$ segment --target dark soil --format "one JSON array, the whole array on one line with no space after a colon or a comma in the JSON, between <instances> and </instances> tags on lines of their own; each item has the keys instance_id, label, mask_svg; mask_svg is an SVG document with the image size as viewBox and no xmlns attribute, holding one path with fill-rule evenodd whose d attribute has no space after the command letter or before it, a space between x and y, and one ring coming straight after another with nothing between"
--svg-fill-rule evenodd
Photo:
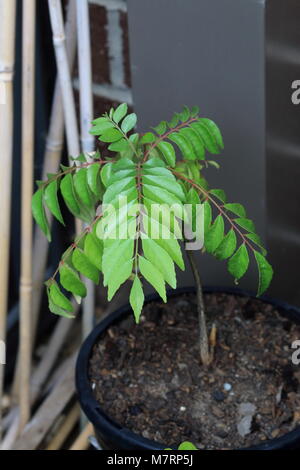
<instances>
[{"instance_id":1,"label":"dark soil","mask_svg":"<svg viewBox=\"0 0 300 470\"><path fill-rule=\"evenodd\" d=\"M185 440L193 441L199 448L234 448L248 446L282 435L300 424L300 366L293 365L291 359L292 352L291 345L293 341L300 338L300 326L279 315L273 307L258 300L222 294L208 294L205 298L209 327L214 321L217 328L217 341L214 364L207 370L200 364L198 349L198 328L196 314L195 295L189 294L171 299L166 303L151 303L144 308L141 323L135 326L131 317L121 323L110 328L95 347L90 363L90 378L96 398L108 415L117 422L142 436L173 446ZM240 406L253 409L250 430L244 437L239 433L237 424L241 424Z\"/></svg>"}]
</instances>

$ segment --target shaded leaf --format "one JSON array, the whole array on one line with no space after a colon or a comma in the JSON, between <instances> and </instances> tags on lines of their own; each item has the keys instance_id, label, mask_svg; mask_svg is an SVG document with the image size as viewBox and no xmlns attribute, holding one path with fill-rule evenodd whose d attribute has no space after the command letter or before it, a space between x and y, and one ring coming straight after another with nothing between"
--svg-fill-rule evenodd
<instances>
[{"instance_id":1,"label":"shaded leaf","mask_svg":"<svg viewBox=\"0 0 300 470\"><path fill-rule=\"evenodd\" d=\"M122 123L121 128L124 133L126 133L133 129L135 126L137 121L137 117L135 113L131 113L124 119Z\"/></svg>"},{"instance_id":2,"label":"shaded leaf","mask_svg":"<svg viewBox=\"0 0 300 470\"><path fill-rule=\"evenodd\" d=\"M72 258L72 262L75 268L86 277L90 279L96 284L98 284L99 280L99 272L95 265L91 263L91 262L87 256L82 249L78 248L76 248L73 252Z\"/></svg>"},{"instance_id":3,"label":"shaded leaf","mask_svg":"<svg viewBox=\"0 0 300 470\"><path fill-rule=\"evenodd\" d=\"M245 245L246 244L242 244L233 256L229 259L228 264L228 270L236 280L240 279L246 272L248 268L249 262L249 257L247 249Z\"/></svg>"},{"instance_id":4,"label":"shaded leaf","mask_svg":"<svg viewBox=\"0 0 300 470\"><path fill-rule=\"evenodd\" d=\"M262 254L261 254L255 250L254 253L256 260L259 272L259 283L257 295L259 296L263 294L269 286L271 282L273 275L273 269L272 267Z\"/></svg>"},{"instance_id":5,"label":"shaded leaf","mask_svg":"<svg viewBox=\"0 0 300 470\"><path fill-rule=\"evenodd\" d=\"M234 252L236 248L236 237L235 233L232 228L224 238L219 245L216 250L214 254L218 259L223 260L224 260L230 257Z\"/></svg>"},{"instance_id":6,"label":"shaded leaf","mask_svg":"<svg viewBox=\"0 0 300 470\"><path fill-rule=\"evenodd\" d=\"M39 188L34 194L32 198L32 211L34 219L46 236L49 242L51 241L51 235L48 222L45 211L43 203L43 197L44 193L43 188Z\"/></svg>"},{"instance_id":7,"label":"shaded leaf","mask_svg":"<svg viewBox=\"0 0 300 470\"><path fill-rule=\"evenodd\" d=\"M140 271L143 276L154 288L158 293L164 302L167 302L165 284L162 274L160 272L152 263L141 256L139 256L139 265Z\"/></svg>"},{"instance_id":8,"label":"shaded leaf","mask_svg":"<svg viewBox=\"0 0 300 470\"><path fill-rule=\"evenodd\" d=\"M113 113L113 120L117 123L119 123L124 117L127 113L128 107L126 103L123 103L119 105Z\"/></svg>"},{"instance_id":9,"label":"shaded leaf","mask_svg":"<svg viewBox=\"0 0 300 470\"><path fill-rule=\"evenodd\" d=\"M144 295L142 285L140 280L137 275L136 275L134 279L130 293L130 298L129 296L130 303L134 313L136 323L139 323L141 313L144 302Z\"/></svg>"},{"instance_id":10,"label":"shaded leaf","mask_svg":"<svg viewBox=\"0 0 300 470\"><path fill-rule=\"evenodd\" d=\"M85 297L87 292L86 293L86 288L85 286L74 269L70 267L67 263L63 263L60 267L59 269L60 277L60 282L63 287L68 291L81 297Z\"/></svg>"}]
</instances>

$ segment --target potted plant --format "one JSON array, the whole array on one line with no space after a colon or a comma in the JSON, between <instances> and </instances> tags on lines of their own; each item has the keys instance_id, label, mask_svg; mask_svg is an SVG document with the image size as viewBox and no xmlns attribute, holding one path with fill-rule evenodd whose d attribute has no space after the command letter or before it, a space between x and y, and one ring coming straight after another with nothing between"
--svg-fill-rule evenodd
<instances>
[{"instance_id":1,"label":"potted plant","mask_svg":"<svg viewBox=\"0 0 300 470\"><path fill-rule=\"evenodd\" d=\"M58 196L59 192L71 214L84 222L84 227L63 255L56 271L46 283L50 310L56 314L73 318L74 307L66 291L79 302L87 293L80 274L107 287L109 302L124 282L131 282L129 304L105 319L95 328L82 347L77 364L77 387L82 408L94 425L99 440L107 447L129 449L164 449L163 433L148 433L143 422L141 436L127 429L136 415L142 423L143 414L155 417L160 391L155 389L153 408L146 410L148 397L143 397L144 403L136 404L138 395L151 389L144 378L128 385L129 372L124 365L124 356L119 344L124 344L124 329L121 322L133 311L136 323L125 330L135 345L126 355L133 359L136 349L145 347L148 327L150 342L154 339L152 354L156 354L152 384L158 384L159 360L161 347L162 374L167 373L166 382L179 379L174 376L185 370L185 377L180 381L189 385L185 391L181 382L170 389L164 385L162 393L164 402L158 409L160 416L154 427L169 420L162 411L174 394L182 392L192 411L183 425L174 433L174 446L179 444L178 432L183 427L186 440L198 443L203 441L197 434L197 425L209 422L212 408L221 422L224 417L224 407L231 410L230 422L235 422L235 432L225 429L218 439L220 447L244 447L244 442L271 449L299 445L300 433L297 413L280 427L276 419L270 424L272 411L264 417L262 408L248 401L256 400L258 390L243 392L244 382L233 385L226 380L238 366L239 351L227 352L235 346L223 344L228 331L236 338L243 356L248 357L244 347L248 341L252 361L260 363L266 334L277 319L273 341L283 337L283 320L275 310L281 308L293 321L286 335L295 335L298 331L293 320L300 321L298 311L272 300L257 301L253 295L233 289L210 289L212 304L219 304L217 315L206 318L204 294L194 254L195 250L206 252L221 260L227 260L227 266L236 283L247 272L250 254L257 264L259 276L257 296L261 296L270 284L273 272L253 222L247 216L244 207L238 203L228 203L223 189L210 189L202 173L209 166L219 168L219 164L205 154L219 154L223 147L223 141L219 128L212 120L199 117L198 107L177 112L169 122L164 121L143 135L133 132L137 119L134 113L128 114L127 105L122 104L93 122L91 133L108 146L106 154L95 153L87 160L85 155L76 156L72 165L62 167L61 172L48 177L47 181L39 182L32 204L34 218L47 237L51 238L45 207L63 224ZM127 390L127 408L118 414L118 403L124 398L116 395L103 410L103 398L99 390L110 375L109 367L116 368L116 362L120 365L113 378L121 377L121 383L115 383L116 388ZM268 386L274 386L273 395L280 401L285 384L268 383L267 373L246 364L249 383L262 384L259 393L265 393ZM184 271L183 249L185 250L195 279L195 287L190 289L176 289L175 265ZM177 331L171 331L167 339L158 336L181 321L183 336L166 351L165 346ZM148 282L158 294L144 298L143 281ZM144 370L136 369L131 381L138 375L147 376L150 365L143 358ZM195 377L187 380L189 365L179 361L183 356L189 359ZM250 309L252 318L243 320L233 312L242 313ZM196 415L196 431L189 433L187 426ZM265 367L272 369L273 354L265 358ZM174 372L172 362L163 364L169 354L179 368ZM106 352L119 350L115 362ZM285 391L290 404L295 389ZM209 410L205 410L205 396L217 403L209 403ZM246 438L256 427L256 441ZM251 342L256 341L256 335L261 344L261 351L256 343L251 351ZM168 430L166 443L170 444L173 435ZM107 390L113 391L115 385L109 381ZM214 419L211 424L212 430L220 424ZM167 300L172 312L163 310ZM226 433L232 435L229 445L226 440ZM126 421L117 424L118 415ZM295 399L289 410L298 406ZM174 290L167 293L166 283ZM266 309L266 321L260 312ZM184 413L188 406L184 405L179 408ZM132 419L125 418L129 409ZM223 409L215 409L221 401ZM203 447L211 447L205 439ZM260 437L266 441L258 445ZM286 356L283 367L288 367ZM134 423L132 429L140 428Z\"/></svg>"}]
</instances>

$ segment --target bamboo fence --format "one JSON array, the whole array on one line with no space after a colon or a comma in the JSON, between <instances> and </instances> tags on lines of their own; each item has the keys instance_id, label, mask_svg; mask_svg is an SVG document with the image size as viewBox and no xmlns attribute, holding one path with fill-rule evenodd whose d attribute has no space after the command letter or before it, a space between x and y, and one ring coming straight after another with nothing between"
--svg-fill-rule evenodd
<instances>
[{"instance_id":1,"label":"bamboo fence","mask_svg":"<svg viewBox=\"0 0 300 470\"><path fill-rule=\"evenodd\" d=\"M12 168L13 125L13 83L14 63L15 29L16 4L15 0L0 0L0 143L1 153L0 158L2 171L0 173L0 188L1 192L0 203L0 251L1 255L0 272L0 340L5 342L6 334L7 301L8 295L9 254L10 226L11 194ZM0 363L0 439L1 435L2 396L4 373L4 365Z\"/></svg>"}]
</instances>

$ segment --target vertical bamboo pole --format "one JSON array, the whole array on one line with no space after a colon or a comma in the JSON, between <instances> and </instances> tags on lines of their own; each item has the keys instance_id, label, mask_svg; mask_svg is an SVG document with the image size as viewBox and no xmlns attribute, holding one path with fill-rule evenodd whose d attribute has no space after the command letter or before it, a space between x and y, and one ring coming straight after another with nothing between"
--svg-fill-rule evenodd
<instances>
[{"instance_id":1,"label":"vertical bamboo pole","mask_svg":"<svg viewBox=\"0 0 300 470\"><path fill-rule=\"evenodd\" d=\"M63 21L62 8L60 0L48 0L51 24L53 36L53 42L55 50L57 68L62 96L64 115L65 120L68 151L70 156L76 156L80 154L78 129L76 115L75 105L71 79L70 69L68 64L66 47L64 26Z\"/></svg>"},{"instance_id":2,"label":"vertical bamboo pole","mask_svg":"<svg viewBox=\"0 0 300 470\"><path fill-rule=\"evenodd\" d=\"M46 179L48 173L54 173L58 171L61 158L61 152L63 147L64 135L64 122L62 100L61 92L58 78L57 77L55 85L48 132L45 151L43 173L42 179ZM34 340L41 301L44 284L44 278L47 260L49 244L46 238L39 228L35 231L33 251L36 255L33 267L33 288L32 311L32 336ZM65 29L66 31L66 49L70 70L73 70L76 48L76 6L75 2L71 0L68 6L67 16ZM19 386L20 354L15 371L14 381L12 389L12 394L15 400L18 393ZM51 225L52 219L51 214L49 217L49 224Z\"/></svg>"},{"instance_id":3,"label":"vertical bamboo pole","mask_svg":"<svg viewBox=\"0 0 300 470\"><path fill-rule=\"evenodd\" d=\"M89 23L89 9L87 0L76 0L77 10L78 51L79 72L80 94L80 116L81 138L81 146L84 153L94 152L94 138L89 132L93 115L92 75L91 66L90 28ZM94 311L95 287L92 281L86 279L86 282L88 294L83 303L83 318L82 331L83 339L87 336L93 327Z\"/></svg>"},{"instance_id":4,"label":"vertical bamboo pole","mask_svg":"<svg viewBox=\"0 0 300 470\"><path fill-rule=\"evenodd\" d=\"M31 202L33 187L34 134L34 104L35 68L35 31L36 9L35 0L23 0L22 52L22 166L22 184L21 197L22 203L21 226L21 268L20 291L20 356L21 360L20 375L20 392L19 396L20 410L20 429L23 429L30 416L30 388L31 356L31 323L32 301L32 225Z\"/></svg>"},{"instance_id":5,"label":"vertical bamboo pole","mask_svg":"<svg viewBox=\"0 0 300 470\"><path fill-rule=\"evenodd\" d=\"M2 171L0 173L0 189L1 193L0 202L0 251L1 255L0 272L0 341L5 341L7 306L8 278L9 268L9 250L10 228L11 192L12 158L13 130L13 80L14 58L15 34L15 18L16 4L15 0L0 0L0 148L1 150L0 159ZM0 363L0 439L1 437L1 418L2 398L4 371L4 365Z\"/></svg>"},{"instance_id":6,"label":"vertical bamboo pole","mask_svg":"<svg viewBox=\"0 0 300 470\"><path fill-rule=\"evenodd\" d=\"M55 85L49 129L46 141L46 145L44 159L43 175L42 179L46 179L48 173L54 173L58 171L61 158L61 154L63 146L64 136L64 122L62 98L59 80L57 77ZM33 318L35 322L37 321L40 305L47 259L49 243L43 233L38 229L35 234L34 245L34 251L38 256L33 268L33 281L34 279L33 290L34 295L33 302ZM65 29L66 39L66 51L69 68L72 71L74 63L76 48L76 6L74 1L70 0L68 6L67 17ZM35 332L35 328L32 330Z\"/></svg>"}]
</instances>

